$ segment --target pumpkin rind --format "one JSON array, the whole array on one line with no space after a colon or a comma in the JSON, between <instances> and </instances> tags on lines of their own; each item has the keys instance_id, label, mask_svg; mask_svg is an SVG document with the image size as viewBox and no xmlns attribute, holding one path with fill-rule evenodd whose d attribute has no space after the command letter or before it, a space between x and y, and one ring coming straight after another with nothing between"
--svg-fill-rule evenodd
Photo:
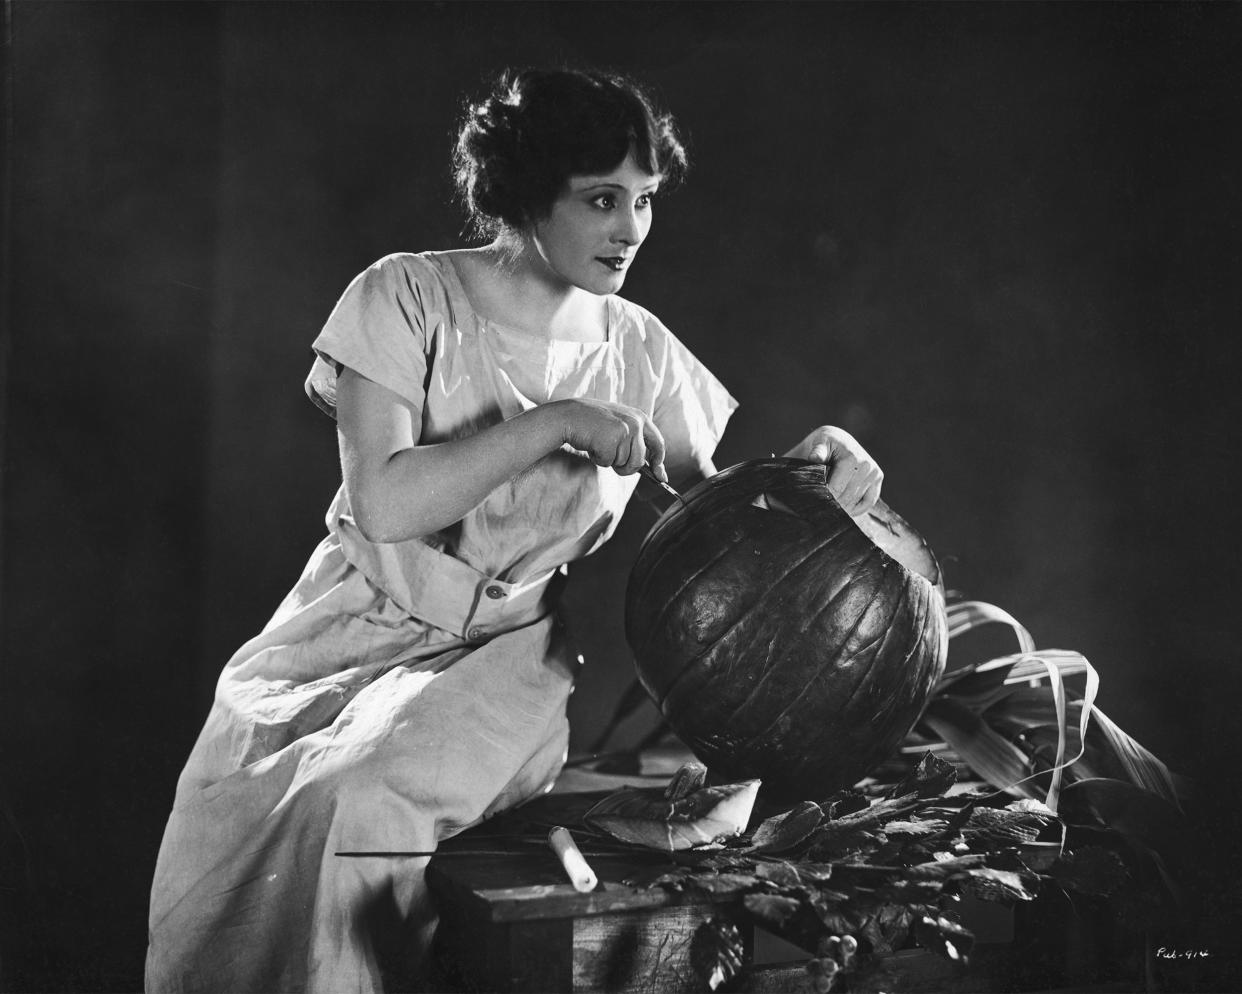
<instances>
[{"instance_id":1,"label":"pumpkin rind","mask_svg":"<svg viewBox=\"0 0 1242 994\"><path fill-rule=\"evenodd\" d=\"M641 681L676 733L719 779L763 779L765 792L779 796L816 799L856 782L892 752L917 720L944 666L948 633L939 570L927 546L899 516L881 504L867 529L923 572L908 568L875 543L827 492L825 466L783 458L740 463L695 486L659 520L647 537L632 570L626 597L626 631Z\"/></svg>"},{"instance_id":2,"label":"pumpkin rind","mask_svg":"<svg viewBox=\"0 0 1242 994\"><path fill-rule=\"evenodd\" d=\"M747 828L760 784L756 779L739 783L701 786L677 798L667 797L667 791L656 788L625 788L602 799L583 816L584 823L622 841L670 852L723 841L737 836Z\"/></svg>"}]
</instances>

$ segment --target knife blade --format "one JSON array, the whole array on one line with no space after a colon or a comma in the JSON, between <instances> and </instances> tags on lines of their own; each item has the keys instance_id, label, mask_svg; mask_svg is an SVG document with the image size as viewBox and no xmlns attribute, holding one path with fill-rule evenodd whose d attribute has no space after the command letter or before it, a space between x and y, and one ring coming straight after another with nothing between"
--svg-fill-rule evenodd
<instances>
[{"instance_id":1,"label":"knife blade","mask_svg":"<svg viewBox=\"0 0 1242 994\"><path fill-rule=\"evenodd\" d=\"M683 508L687 507L685 500L678 491L669 484L657 478L649 466L645 465L639 470L642 475L653 482L667 493L673 497L681 504Z\"/></svg>"}]
</instances>

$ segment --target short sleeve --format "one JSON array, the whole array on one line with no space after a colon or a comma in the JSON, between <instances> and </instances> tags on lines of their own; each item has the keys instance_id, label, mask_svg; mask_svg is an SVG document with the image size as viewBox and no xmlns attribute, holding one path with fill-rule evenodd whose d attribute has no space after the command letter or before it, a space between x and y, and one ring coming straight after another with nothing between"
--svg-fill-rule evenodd
<instances>
[{"instance_id":1,"label":"short sleeve","mask_svg":"<svg viewBox=\"0 0 1242 994\"><path fill-rule=\"evenodd\" d=\"M662 325L657 325L664 348L661 382L655 400L653 419L663 435L666 443L665 466L671 481L676 485L692 477L710 475L712 456L738 403L723 385L691 351Z\"/></svg>"},{"instance_id":2,"label":"short sleeve","mask_svg":"<svg viewBox=\"0 0 1242 994\"><path fill-rule=\"evenodd\" d=\"M309 397L324 412L335 417L337 376L345 366L388 388L421 411L425 400L427 325L423 291L409 256L388 256L358 275L347 287L312 346L317 356L304 386Z\"/></svg>"}]
</instances>

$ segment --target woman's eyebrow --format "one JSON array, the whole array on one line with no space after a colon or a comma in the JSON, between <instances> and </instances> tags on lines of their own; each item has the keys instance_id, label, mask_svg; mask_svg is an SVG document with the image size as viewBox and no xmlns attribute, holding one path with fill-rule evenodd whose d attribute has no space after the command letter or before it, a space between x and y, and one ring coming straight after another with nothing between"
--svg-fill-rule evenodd
<instances>
[{"instance_id":1,"label":"woman's eyebrow","mask_svg":"<svg viewBox=\"0 0 1242 994\"><path fill-rule=\"evenodd\" d=\"M599 182L586 182L578 189L583 192L596 189L613 189L623 191L627 190L626 185L619 183L603 181ZM657 189L659 185L659 180L654 179L649 183L645 184L640 190L640 192L646 192Z\"/></svg>"}]
</instances>

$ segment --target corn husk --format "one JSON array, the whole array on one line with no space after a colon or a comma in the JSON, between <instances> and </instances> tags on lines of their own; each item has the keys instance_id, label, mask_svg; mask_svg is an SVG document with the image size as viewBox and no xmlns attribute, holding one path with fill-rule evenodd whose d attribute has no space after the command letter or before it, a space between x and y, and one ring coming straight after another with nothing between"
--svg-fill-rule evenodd
<instances>
[{"instance_id":1,"label":"corn husk","mask_svg":"<svg viewBox=\"0 0 1242 994\"><path fill-rule=\"evenodd\" d=\"M958 761L998 789L1022 797L1038 798L1055 812L1066 784L1088 779L1110 778L1149 793L1177 807L1182 786L1161 761L1120 728L1095 705L1100 683L1098 673L1088 660L1077 652L1036 648L1032 636L1014 617L996 606L978 601L961 601L947 607L950 640L985 624L1000 623L1013 630L1020 652L955 669L951 666L938 683L920 724L921 738L907 747L911 753L929 748Z\"/></svg>"}]
</instances>

